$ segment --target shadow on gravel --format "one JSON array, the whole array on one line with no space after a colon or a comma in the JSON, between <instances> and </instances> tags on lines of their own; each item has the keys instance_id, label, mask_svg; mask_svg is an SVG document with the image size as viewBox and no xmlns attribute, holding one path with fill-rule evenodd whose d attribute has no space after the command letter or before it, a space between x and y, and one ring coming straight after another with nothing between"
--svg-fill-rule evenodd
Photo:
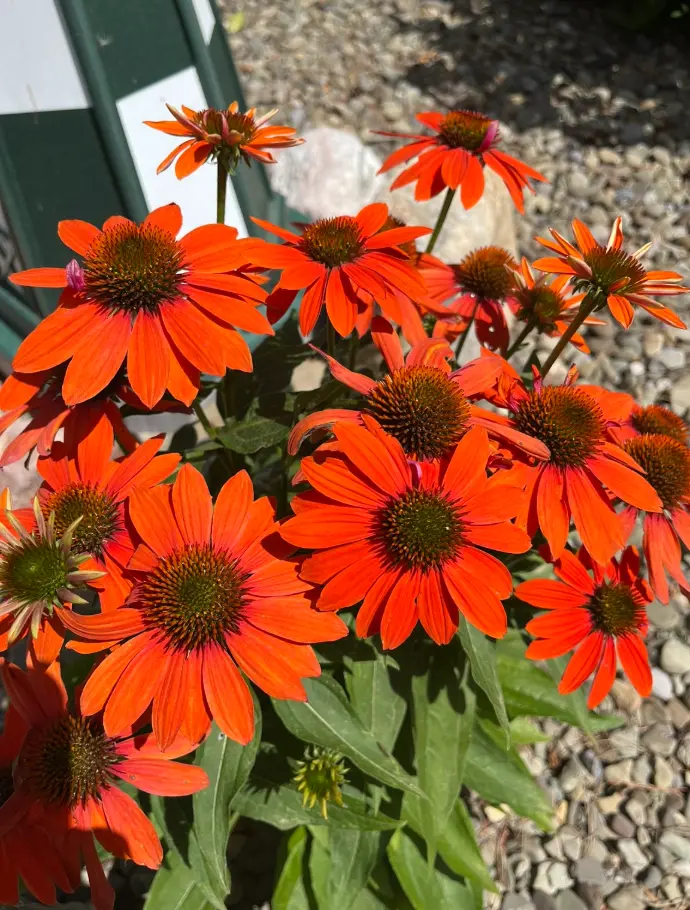
<instances>
[{"instance_id":1,"label":"shadow on gravel","mask_svg":"<svg viewBox=\"0 0 690 910\"><path fill-rule=\"evenodd\" d=\"M552 125L581 141L599 145L648 143L651 136L672 149L677 142L690 139L690 128L685 112L690 102L690 22L682 25L664 19L643 32L633 32L612 23L604 15L601 0L450 0L451 15L399 24L402 31L414 29L426 34L430 50L429 60L415 65L406 72L406 79L436 99L440 107L461 106L485 110L518 131Z\"/></svg>"}]
</instances>

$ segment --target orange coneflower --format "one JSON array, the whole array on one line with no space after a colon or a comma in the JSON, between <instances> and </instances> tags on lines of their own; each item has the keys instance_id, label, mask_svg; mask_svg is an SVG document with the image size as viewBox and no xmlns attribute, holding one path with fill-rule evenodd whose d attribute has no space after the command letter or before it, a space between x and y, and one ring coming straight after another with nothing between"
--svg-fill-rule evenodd
<instances>
[{"instance_id":1,"label":"orange coneflower","mask_svg":"<svg viewBox=\"0 0 690 910\"><path fill-rule=\"evenodd\" d=\"M73 549L73 536L77 526L78 516L67 526L56 530L54 514L44 518L38 498L34 498L33 515L28 510L12 513L9 490L0 492L0 654L5 652L15 641L24 638L28 640L31 659L36 663L49 664L56 658L62 646L65 633L63 618L73 603L85 602L77 592L87 583L99 577L102 572L82 568L88 557Z\"/></svg>"},{"instance_id":2,"label":"orange coneflower","mask_svg":"<svg viewBox=\"0 0 690 910\"><path fill-rule=\"evenodd\" d=\"M179 739L164 756L151 741L150 735L111 737L104 730L101 720L86 717L70 707L58 663L44 670L30 669L27 673L12 664L2 663L2 680L14 709L19 713L27 729L14 763L13 793L0 810L0 829L9 824L13 835L24 838L24 821L39 810L41 826L79 870L81 854L89 876L92 902L98 910L112 910L115 895L105 876L93 838L115 856L157 869L164 853L154 826L134 800L117 786L120 779L147 793L164 796L187 796L208 786L208 774L198 766L170 761L191 751L198 743ZM39 841L32 844L35 867L44 864L44 855L35 858Z\"/></svg>"},{"instance_id":3,"label":"orange coneflower","mask_svg":"<svg viewBox=\"0 0 690 910\"><path fill-rule=\"evenodd\" d=\"M238 103L234 100L225 110L209 109L195 111L183 105L181 112L166 104L174 119L170 121L143 121L146 125L170 135L187 138L170 153L158 166L157 173L164 171L177 159L175 167L176 176L181 179L190 175L209 159L227 156L226 167L233 171L241 159L250 165L253 158L267 164L276 162L270 150L293 147L302 144L305 140L295 136L296 130L287 126L265 125L278 112L275 108L257 119L255 107L244 113L240 113Z\"/></svg>"},{"instance_id":4,"label":"orange coneflower","mask_svg":"<svg viewBox=\"0 0 690 910\"><path fill-rule=\"evenodd\" d=\"M646 270L640 260L652 244L647 244L632 254L622 250L623 241L622 220L619 216L615 221L606 246L599 245L586 225L576 219L571 223L576 245L572 244L551 228L552 240L537 238L539 242L557 255L557 257L545 257L534 262L534 268L546 272L570 276L575 290L584 294L594 305L595 309L603 309L606 305L615 319L625 328L629 328L634 316L634 305L640 306L652 316L676 328L687 328L673 311L651 299L657 296L684 294L689 290L674 283L683 280L680 274L672 271Z\"/></svg>"},{"instance_id":5,"label":"orange coneflower","mask_svg":"<svg viewBox=\"0 0 690 910\"><path fill-rule=\"evenodd\" d=\"M533 272L524 256L516 273L518 287L506 302L518 321L524 323L524 330L534 330L552 337L557 337L564 334L577 312L577 308L584 298L585 294L571 294L570 279L562 274L548 281L545 274L535 279ZM577 331L569 340L582 353L589 353L589 348L583 337ZM589 315L584 321L585 324L606 325L605 321Z\"/></svg>"},{"instance_id":6,"label":"orange coneflower","mask_svg":"<svg viewBox=\"0 0 690 910\"><path fill-rule=\"evenodd\" d=\"M419 159L399 174L391 185L391 190L415 182L415 198L421 201L430 199L446 188L454 190L460 187L462 204L468 210L482 198L485 184L483 166L487 166L501 178L509 192L517 209L524 213L523 189L530 188L529 179L545 182L546 177L522 162L495 148L499 140L498 122L482 114L466 110L454 110L446 114L431 112L417 114L416 119L436 134L432 136L394 132L376 131L381 135L410 139L411 143L399 149L388 157L379 172L384 172L413 158Z\"/></svg>"},{"instance_id":7,"label":"orange coneflower","mask_svg":"<svg viewBox=\"0 0 690 910\"><path fill-rule=\"evenodd\" d=\"M501 367L498 359L475 359L452 373L446 359L453 354L444 339L423 337L404 358L400 340L390 324L382 317L375 317L372 323L372 338L384 358L389 373L379 381L347 369L325 353L333 377L365 397L361 409L329 409L306 416L293 429L288 441L288 452L295 454L307 434L336 422L348 421L361 425L364 413L374 417L385 431L397 439L409 459L430 460L444 456L472 426L475 412L481 417L485 412L471 403L469 398L480 396L496 382ZM511 444L529 454L545 458L549 452L543 444L529 436L515 431L511 436Z\"/></svg>"},{"instance_id":8,"label":"orange coneflower","mask_svg":"<svg viewBox=\"0 0 690 910\"><path fill-rule=\"evenodd\" d=\"M649 482L642 476L639 464L627 453L608 439L606 418L600 405L586 390L573 385L577 373L573 367L562 386L544 386L536 369L534 389L530 391L516 375L506 371L498 392L491 396L492 402L512 412L510 416L488 412L474 418L500 437L502 431L516 429L541 441L550 451L549 457L541 462L514 466L513 470L523 474L528 506L519 519L531 536L540 528L555 558L560 556L566 544L571 516L583 542L594 559L603 565L626 543L619 519L610 502L609 491L624 502L655 512L661 511L661 500Z\"/></svg>"},{"instance_id":9,"label":"orange coneflower","mask_svg":"<svg viewBox=\"0 0 690 910\"><path fill-rule=\"evenodd\" d=\"M687 446L690 445L690 429L683 419L666 406L656 404L640 406L630 394L622 392L615 392L595 387L587 387L591 394L598 394L598 399L610 423L609 433L614 442L622 445L626 440L642 435L658 435L670 437Z\"/></svg>"},{"instance_id":10,"label":"orange coneflower","mask_svg":"<svg viewBox=\"0 0 690 910\"><path fill-rule=\"evenodd\" d=\"M143 541L128 567L134 586L126 607L96 616L71 616L69 628L86 641L125 642L104 659L87 681L81 697L81 708L87 716L103 711L107 735L119 735L153 703L152 723L157 742L164 751L180 731L189 739L197 741L206 734L213 718L230 738L245 744L252 738L254 725L252 696L238 668L272 697L306 700L301 678L320 675L320 666L309 644L338 639L348 633L341 620L318 613L311 608L308 583L299 579L295 562L272 555L280 549L273 507L265 497L254 502L251 481L244 470L231 478L221 490L214 510L206 483L197 469L185 464L172 485L137 491L130 497L129 514Z\"/></svg>"},{"instance_id":11,"label":"orange coneflower","mask_svg":"<svg viewBox=\"0 0 690 910\"><path fill-rule=\"evenodd\" d=\"M14 796L13 770L27 731L27 725L14 707L10 706L5 713L3 731L0 735L0 861L0 901L3 905L14 906L20 902L19 878L35 898L48 906L57 902L56 886L65 892L73 892L80 884L78 869L71 863L63 844L54 843L40 826L41 814L39 806L21 817L21 824L16 824L12 819L10 825L3 824L3 819L9 813L4 807Z\"/></svg>"},{"instance_id":12,"label":"orange coneflower","mask_svg":"<svg viewBox=\"0 0 690 910\"><path fill-rule=\"evenodd\" d=\"M93 420L94 413L108 420L111 445L115 438L124 451L132 452L138 443L124 422L119 408L123 403L139 411L148 410L126 382L124 370L120 370L113 380L93 398L75 405L67 405L62 396L62 388L66 367L63 365L52 369L31 373L12 373L0 387L0 410L5 412L0 419L0 433L4 432L26 413L31 416L30 422L7 447L0 457L0 468L24 458L35 447L40 456L48 455L58 432L62 428L66 441L82 438L85 427L97 425ZM186 411L185 406L173 400L162 400L152 409L156 411Z\"/></svg>"},{"instance_id":13,"label":"orange coneflower","mask_svg":"<svg viewBox=\"0 0 690 910\"><path fill-rule=\"evenodd\" d=\"M344 216L319 220L311 224L297 226L302 233L296 234L253 217L256 224L285 241L282 245L266 243L252 249L250 259L257 266L282 270L274 290L267 300L269 317L273 323L286 312L300 290L304 290L299 317L300 330L305 336L312 331L324 305L331 323L340 335L348 336L355 326L359 311L365 308L359 296L362 291L372 294L385 313L396 323L400 323L401 315L397 297L399 293L414 299L425 295L424 284L400 246L431 232L427 227L402 227L380 231L388 216L388 207L380 202L365 206L356 216Z\"/></svg>"},{"instance_id":14,"label":"orange coneflower","mask_svg":"<svg viewBox=\"0 0 690 910\"><path fill-rule=\"evenodd\" d=\"M175 453L157 454L163 442L163 435L145 441L132 453L114 461L110 460L111 449L107 432L99 439L105 421L101 420L93 432L72 448L56 442L52 458L39 459L37 468L44 481L38 493L42 513L46 518L53 514L56 534L62 534L75 520L81 519L72 534L72 546L75 552L89 557L81 568L98 572L98 577L88 584L99 592L101 607L104 611L123 605L132 586L125 577L125 569L136 548L135 538L127 516L126 501L135 489L149 489L169 477L178 465L181 457ZM30 516L26 515L24 522L29 527Z\"/></svg>"},{"instance_id":15,"label":"orange coneflower","mask_svg":"<svg viewBox=\"0 0 690 910\"><path fill-rule=\"evenodd\" d=\"M460 611L470 623L496 639L506 633L506 615L501 601L509 596L513 587L510 573L500 561L481 548L522 554L531 546L527 533L509 522L522 507L523 492L506 484L500 477L488 479L489 438L483 428L470 428L447 459L431 463L409 462L399 442L385 433L372 417L362 415L363 427L339 422L333 429L339 447L302 460L302 472L314 489L291 500L295 515L281 527L281 535L295 546L318 551L304 560L301 576L322 586L316 606L323 611L337 610L362 602L357 615L356 632L363 637L380 632L383 648L395 648L408 638L419 620L436 643L447 643L456 631Z\"/></svg>"},{"instance_id":16,"label":"orange coneflower","mask_svg":"<svg viewBox=\"0 0 690 910\"><path fill-rule=\"evenodd\" d=\"M46 371L69 360L61 393L68 407L94 397L107 388L127 359L128 379L135 393L147 407L153 407L168 389L174 398L190 405L199 390L200 372L223 376L227 367L245 371L252 369L251 354L238 329L273 335L273 329L257 309L267 294L246 272L246 252L254 241L237 240L237 230L220 224L202 226L176 240L183 221L179 206L171 203L150 213L140 226L118 215L108 219L101 230L83 221L61 221L57 231L64 243L84 258L81 266L75 259L65 268L39 268L16 273L9 278L17 285L63 288L58 307L22 342L12 365L19 374Z\"/></svg>"},{"instance_id":17,"label":"orange coneflower","mask_svg":"<svg viewBox=\"0 0 690 910\"><path fill-rule=\"evenodd\" d=\"M662 513L647 514L649 510L629 506L620 514L625 537L629 537L639 512L643 513L643 548L651 585L658 600L668 604L669 590L666 573L685 591L690 593L690 581L685 577L682 566L681 541L686 547L690 547L690 450L685 442L671 436L647 433L628 438L623 444L624 450L642 466L649 482L660 498L663 509Z\"/></svg>"},{"instance_id":18,"label":"orange coneflower","mask_svg":"<svg viewBox=\"0 0 690 910\"><path fill-rule=\"evenodd\" d=\"M484 345L493 349L506 350L509 338L508 328L503 309L503 303L511 304L518 289L515 273L518 264L508 251L499 246L486 246L471 252L457 265L447 265L439 261L422 265L421 272L428 291L428 300L438 308L433 313L438 319L433 331L437 336L454 337L474 322L477 338Z\"/></svg>"},{"instance_id":19,"label":"orange coneflower","mask_svg":"<svg viewBox=\"0 0 690 910\"><path fill-rule=\"evenodd\" d=\"M616 657L620 658L623 669L638 692L645 697L651 693L652 677L644 640L649 625L645 608L652 599L652 594L646 582L640 576L640 559L635 547L627 547L618 561L612 560L604 567L593 562L582 548L578 558L565 549L554 564L554 570L560 581L546 580L529 580L516 587L515 595L532 606L551 611L531 620L525 628L537 639L528 646L526 657L539 660L559 657L576 648L559 684L559 692L568 694L582 685L591 674L595 673L588 699L588 708L594 709L610 691L616 674Z\"/></svg>"}]
</instances>

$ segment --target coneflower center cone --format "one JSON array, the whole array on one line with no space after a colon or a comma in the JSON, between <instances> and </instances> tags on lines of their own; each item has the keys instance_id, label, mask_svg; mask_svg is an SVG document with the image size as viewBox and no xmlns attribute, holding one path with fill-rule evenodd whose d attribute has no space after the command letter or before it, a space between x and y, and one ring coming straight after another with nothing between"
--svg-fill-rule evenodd
<instances>
[{"instance_id":1,"label":"coneflower center cone","mask_svg":"<svg viewBox=\"0 0 690 910\"><path fill-rule=\"evenodd\" d=\"M635 409L632 414L631 419L632 426L641 434L656 435L664 435L672 438L679 442L687 445L690 434L688 427L684 420L669 409L660 405L652 405Z\"/></svg>"},{"instance_id":2,"label":"coneflower center cone","mask_svg":"<svg viewBox=\"0 0 690 910\"><path fill-rule=\"evenodd\" d=\"M445 561L453 557L460 545L462 526L457 507L441 493L413 488L390 502L379 514L379 536L388 558L392 563L425 571L441 566Z\"/></svg>"},{"instance_id":3,"label":"coneflower center cone","mask_svg":"<svg viewBox=\"0 0 690 910\"><path fill-rule=\"evenodd\" d=\"M20 603L55 602L59 590L68 586L68 575L70 571L69 558L58 541L50 541L44 538L33 538L29 540L19 540L5 550L0 561L0 586L4 595Z\"/></svg>"},{"instance_id":4,"label":"coneflower center cone","mask_svg":"<svg viewBox=\"0 0 690 910\"><path fill-rule=\"evenodd\" d=\"M490 118L475 112L462 110L449 112L442 121L439 132L445 144L452 148L462 148L468 151L477 151L483 144L492 121Z\"/></svg>"},{"instance_id":5,"label":"coneflower center cone","mask_svg":"<svg viewBox=\"0 0 690 910\"><path fill-rule=\"evenodd\" d=\"M513 291L516 285L515 275L512 270L516 265L515 260L507 250L497 246L488 246L472 251L454 268L456 283L467 293L474 294L478 299L501 300Z\"/></svg>"},{"instance_id":6,"label":"coneflower center cone","mask_svg":"<svg viewBox=\"0 0 690 910\"><path fill-rule=\"evenodd\" d=\"M586 293L597 299L598 303L603 306L609 294L618 292L625 294L644 282L646 271L638 259L622 250L607 249L597 245L582 257L591 270L592 274L591 278L577 278L573 283L577 291Z\"/></svg>"},{"instance_id":7,"label":"coneflower center cone","mask_svg":"<svg viewBox=\"0 0 690 910\"><path fill-rule=\"evenodd\" d=\"M451 446L459 441L467 430L470 413L470 405L462 390L440 369L428 366L409 366L397 370L380 381L367 396L365 408L381 425L385 431L397 439L408 456L421 460L441 457Z\"/></svg>"},{"instance_id":8,"label":"coneflower center cone","mask_svg":"<svg viewBox=\"0 0 690 910\"><path fill-rule=\"evenodd\" d=\"M661 499L664 509L671 510L679 506L682 500L690 495L690 450L682 443L668 436L656 435L643 435L629 439L623 447L641 466L646 472L646 478Z\"/></svg>"},{"instance_id":9,"label":"coneflower center cone","mask_svg":"<svg viewBox=\"0 0 690 910\"><path fill-rule=\"evenodd\" d=\"M363 250L360 227L355 218L348 216L342 216L320 220L309 225L304 229L300 245L310 258L325 265L330 268L334 268L355 260Z\"/></svg>"},{"instance_id":10,"label":"coneflower center cone","mask_svg":"<svg viewBox=\"0 0 690 910\"><path fill-rule=\"evenodd\" d=\"M526 399L519 404L514 415L515 423L520 431L536 438L545 444L551 451L551 462L560 467L580 467L595 452L597 447L603 440L605 421L601 408L588 394L579 389L567 386L545 386L539 391L531 391Z\"/></svg>"},{"instance_id":11,"label":"coneflower center cone","mask_svg":"<svg viewBox=\"0 0 690 910\"><path fill-rule=\"evenodd\" d=\"M516 292L515 296L519 304L519 309L516 315L518 320L523 321L535 319L538 325L550 326L560 314L563 303L563 299L560 294L548 287L536 287L532 288L525 288Z\"/></svg>"},{"instance_id":12,"label":"coneflower center cone","mask_svg":"<svg viewBox=\"0 0 690 910\"><path fill-rule=\"evenodd\" d=\"M180 270L182 266L183 254L173 235L154 225L124 224L105 230L91 245L84 258L84 281L87 294L108 309L135 314L140 311L155 313L161 304L179 296Z\"/></svg>"},{"instance_id":13,"label":"coneflower center cone","mask_svg":"<svg viewBox=\"0 0 690 910\"><path fill-rule=\"evenodd\" d=\"M243 585L246 579L238 570L236 561L223 551L217 551L208 545L190 545L161 560L135 591L135 600L143 611L147 625L159 630L173 647L189 651L212 643L225 644L225 633L237 630L243 604Z\"/></svg>"},{"instance_id":14,"label":"coneflower center cone","mask_svg":"<svg viewBox=\"0 0 690 910\"><path fill-rule=\"evenodd\" d=\"M92 485L80 482L72 484L53 493L47 500L42 510L46 517L53 511L55 515L55 527L57 535L61 536L74 521L81 517L81 521L73 533L73 551L101 556L104 543L109 539L118 528L116 503L110 495Z\"/></svg>"},{"instance_id":15,"label":"coneflower center cone","mask_svg":"<svg viewBox=\"0 0 690 910\"><path fill-rule=\"evenodd\" d=\"M27 736L19 758L22 782L45 802L73 808L96 796L104 787L108 787L113 779L110 769L121 760L115 750L114 742L106 736L100 723L92 719L67 715L45 727L33 728Z\"/></svg>"},{"instance_id":16,"label":"coneflower center cone","mask_svg":"<svg viewBox=\"0 0 690 910\"><path fill-rule=\"evenodd\" d=\"M631 588L624 584L610 584L606 583L598 587L588 606L595 628L609 635L616 636L638 629L640 613L644 614L643 605L637 601Z\"/></svg>"}]
</instances>

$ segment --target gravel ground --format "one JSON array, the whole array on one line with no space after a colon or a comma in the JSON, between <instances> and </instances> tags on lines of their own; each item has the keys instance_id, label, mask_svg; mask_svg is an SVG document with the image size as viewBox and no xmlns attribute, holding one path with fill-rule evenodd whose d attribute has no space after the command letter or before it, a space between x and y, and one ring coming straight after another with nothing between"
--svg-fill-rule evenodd
<instances>
[{"instance_id":1,"label":"gravel ground","mask_svg":"<svg viewBox=\"0 0 690 910\"><path fill-rule=\"evenodd\" d=\"M600 3L575 0L381 0L371 5L358 0L226 0L228 11L243 13L243 28L230 39L249 102L261 108L278 107L298 127L325 125L353 130L382 157L394 146L371 134L372 129L411 129L416 110L470 107L499 118L507 150L542 171L551 181L527 199L527 216L517 224L519 250L530 258L541 250L532 238L552 226L565 231L572 216L582 218L603 241L614 218L621 213L633 249L653 239L649 262L658 268L675 267L690 278L690 131L685 113L690 101L687 37L668 30L648 37L614 29L602 16ZM655 675L654 695L643 704L628 682L618 679L602 710L625 715L626 727L592 741L575 729L547 721L552 742L523 750L526 762L551 795L560 827L554 835L543 836L532 824L478 803L473 806L482 850L504 891L485 901L490 910L637 910L647 907L690 908L690 605L680 594L669 607L652 606L649 645ZM577 360L586 378L634 392L643 403L664 402L685 416L690 408L690 331L678 332L640 315L627 333L607 325L589 335L594 356ZM690 316L690 298L683 298L677 310Z\"/></svg>"}]
</instances>

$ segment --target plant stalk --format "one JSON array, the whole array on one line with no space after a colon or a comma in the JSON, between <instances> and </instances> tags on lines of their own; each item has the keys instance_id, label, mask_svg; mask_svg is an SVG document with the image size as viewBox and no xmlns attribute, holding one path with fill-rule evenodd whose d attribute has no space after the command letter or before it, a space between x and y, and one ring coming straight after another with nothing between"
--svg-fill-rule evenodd
<instances>
[{"instance_id":1,"label":"plant stalk","mask_svg":"<svg viewBox=\"0 0 690 910\"><path fill-rule=\"evenodd\" d=\"M434 248L444 224L452 203L456 190L449 188L446 193L442 207L440 211L434 228L425 251L428 255L432 252Z\"/></svg>"},{"instance_id":2,"label":"plant stalk","mask_svg":"<svg viewBox=\"0 0 690 910\"><path fill-rule=\"evenodd\" d=\"M477 300L471 317L460 338L455 351L455 358L458 363L460 362L460 355L464 347L465 343L474 323L479 304L479 301Z\"/></svg>"},{"instance_id":3,"label":"plant stalk","mask_svg":"<svg viewBox=\"0 0 690 910\"><path fill-rule=\"evenodd\" d=\"M225 223L226 202L228 175L228 170L221 156L217 162L217 203L216 220L220 225Z\"/></svg>"},{"instance_id":4,"label":"plant stalk","mask_svg":"<svg viewBox=\"0 0 690 910\"><path fill-rule=\"evenodd\" d=\"M510 345L504 357L505 360L509 360L512 356L519 348L534 328L536 324L534 319L530 318L521 331L512 345Z\"/></svg>"},{"instance_id":5,"label":"plant stalk","mask_svg":"<svg viewBox=\"0 0 690 910\"><path fill-rule=\"evenodd\" d=\"M584 322L587 317L593 312L596 304L596 300L586 297L582 302L578 311L574 318L553 349L544 364L541 371L542 379L544 379L562 352Z\"/></svg>"},{"instance_id":6,"label":"plant stalk","mask_svg":"<svg viewBox=\"0 0 690 910\"><path fill-rule=\"evenodd\" d=\"M211 439L215 439L217 434L216 428L211 424L200 403L197 398L192 404L192 408L196 416L203 428Z\"/></svg>"}]
</instances>

